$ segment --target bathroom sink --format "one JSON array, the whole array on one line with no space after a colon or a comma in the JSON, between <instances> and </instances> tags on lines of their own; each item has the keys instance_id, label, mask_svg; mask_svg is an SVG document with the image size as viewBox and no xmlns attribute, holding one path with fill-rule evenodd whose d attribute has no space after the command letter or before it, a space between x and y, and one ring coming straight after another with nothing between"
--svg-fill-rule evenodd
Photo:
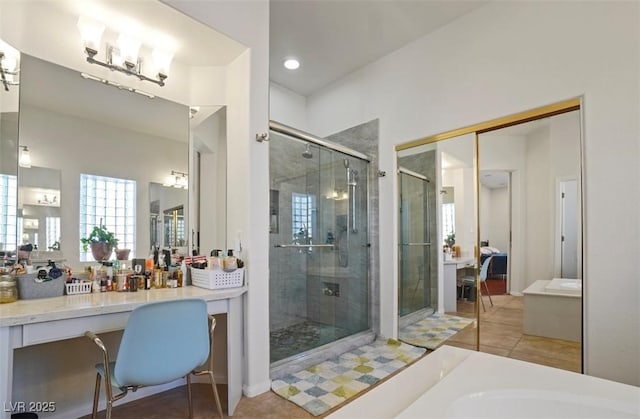
<instances>
[{"instance_id":1,"label":"bathroom sink","mask_svg":"<svg viewBox=\"0 0 640 419\"><path fill-rule=\"evenodd\" d=\"M582 281L578 279L574 279L554 278L545 286L545 291L555 293L574 295L582 295Z\"/></svg>"},{"instance_id":2,"label":"bathroom sink","mask_svg":"<svg viewBox=\"0 0 640 419\"><path fill-rule=\"evenodd\" d=\"M447 410L447 417L452 418L548 418L552 417L561 418L637 418L640 413L640 409L637 405L613 400L573 394L565 392L517 389L487 391L464 395L455 400Z\"/></svg>"}]
</instances>

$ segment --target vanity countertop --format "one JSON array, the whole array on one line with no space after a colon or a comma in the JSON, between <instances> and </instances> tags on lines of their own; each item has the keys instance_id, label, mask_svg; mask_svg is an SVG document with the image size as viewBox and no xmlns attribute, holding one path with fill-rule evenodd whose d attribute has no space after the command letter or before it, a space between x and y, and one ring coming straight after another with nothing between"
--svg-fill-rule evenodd
<instances>
[{"instance_id":1,"label":"vanity countertop","mask_svg":"<svg viewBox=\"0 0 640 419\"><path fill-rule=\"evenodd\" d=\"M144 290L140 290L136 292L106 292L70 295L49 298L22 300L4 304L0 304L0 327L20 325L73 318L129 311L142 304L160 301L187 298L199 298L210 301L234 298L241 295L247 291L247 286L242 287L213 290L190 286L179 288L171 288Z\"/></svg>"}]
</instances>

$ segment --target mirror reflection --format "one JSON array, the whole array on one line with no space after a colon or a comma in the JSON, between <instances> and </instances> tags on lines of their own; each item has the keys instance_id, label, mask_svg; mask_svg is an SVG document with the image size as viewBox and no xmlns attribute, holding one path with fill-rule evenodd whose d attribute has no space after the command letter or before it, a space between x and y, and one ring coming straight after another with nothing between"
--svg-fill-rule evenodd
<instances>
[{"instance_id":1,"label":"mirror reflection","mask_svg":"<svg viewBox=\"0 0 640 419\"><path fill-rule=\"evenodd\" d=\"M152 247L159 248L167 248L187 254L187 242L185 226L185 205L188 200L188 191L182 187L171 187L152 182L149 187L150 207L150 242Z\"/></svg>"},{"instance_id":2,"label":"mirror reflection","mask_svg":"<svg viewBox=\"0 0 640 419\"><path fill-rule=\"evenodd\" d=\"M397 155L399 200L398 253L398 298L399 336L401 340L433 350L444 342L474 349L478 340L474 322L476 315L476 243L475 168L474 164L475 144L473 136L467 135L399 151ZM458 329L459 333L438 332L447 329Z\"/></svg>"},{"instance_id":3,"label":"mirror reflection","mask_svg":"<svg viewBox=\"0 0 640 419\"><path fill-rule=\"evenodd\" d=\"M226 228L227 212L227 140L226 107L216 106L199 106L191 108L190 130L191 134L190 142L192 151L191 170L191 186L192 190L190 212L192 241L194 254L210 254L212 249L228 249Z\"/></svg>"},{"instance_id":4,"label":"mirror reflection","mask_svg":"<svg viewBox=\"0 0 640 419\"><path fill-rule=\"evenodd\" d=\"M19 88L19 80L17 75L20 65L20 54L15 48L0 39L0 67L4 80L0 85L0 265L11 262L15 256L15 252L18 244L17 207L17 171Z\"/></svg>"},{"instance_id":5,"label":"mirror reflection","mask_svg":"<svg viewBox=\"0 0 640 419\"><path fill-rule=\"evenodd\" d=\"M38 220L38 250L47 250L58 241L59 257L74 266L79 262L94 262L92 254L83 250L79 239L87 236L94 227L102 224L119 239L118 248L131 250L129 257L148 257L153 242L150 227L151 209L149 204L154 200L167 201L161 210L183 207L181 222L175 224L173 240L166 242L164 234L155 237L163 239L159 244L186 252L186 237L177 235L188 222L188 193L184 188L169 198L168 193L152 197L154 184L163 184L173 171L188 173L189 107L157 97L153 99L80 77L80 73L40 59L23 54L21 76L20 118L19 122L20 146L28 147L33 167L20 167L19 175L24 207L21 219L24 227L26 220ZM47 227L46 219L30 215L34 205L26 200L34 190L39 194L35 198L42 203L56 200L56 204L45 204L49 212L53 206L58 210L59 228L52 236L59 236L53 242L43 233ZM35 241L35 228L25 228L22 235L27 239ZM27 227L34 227L33 222L27 221ZM52 178L59 180L54 186Z\"/></svg>"},{"instance_id":6,"label":"mirror reflection","mask_svg":"<svg viewBox=\"0 0 640 419\"><path fill-rule=\"evenodd\" d=\"M545 349L548 359L543 363L581 373L582 309L582 219L580 129L580 115L578 110L484 133L478 135L480 186L480 222L481 260L487 264L486 282L500 312L510 312L509 319L501 318L491 311L480 311L481 324L488 326L480 329L480 342L496 342L496 326L500 325L504 337L499 346L516 357L523 356L531 345ZM517 334L505 334L509 327L517 329Z\"/></svg>"},{"instance_id":7,"label":"mirror reflection","mask_svg":"<svg viewBox=\"0 0 640 419\"><path fill-rule=\"evenodd\" d=\"M60 180L61 174L59 170L33 166L27 167L23 165L19 167L18 188L18 199L19 243L23 248L27 247L33 249L30 258L31 262L45 262L49 259L56 259L60 261L61 247L60 237L61 233L60 226L61 215L60 200Z\"/></svg>"}]
</instances>

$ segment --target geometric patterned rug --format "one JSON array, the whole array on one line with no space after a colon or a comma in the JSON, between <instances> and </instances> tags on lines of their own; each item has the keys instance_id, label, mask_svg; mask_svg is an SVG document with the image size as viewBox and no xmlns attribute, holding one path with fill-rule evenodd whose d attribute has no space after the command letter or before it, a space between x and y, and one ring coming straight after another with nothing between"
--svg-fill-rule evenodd
<instances>
[{"instance_id":1,"label":"geometric patterned rug","mask_svg":"<svg viewBox=\"0 0 640 419\"><path fill-rule=\"evenodd\" d=\"M403 328L399 332L399 339L409 344L433 350L443 344L446 340L460 331L470 324L475 319L437 313L433 314L415 323L409 325Z\"/></svg>"},{"instance_id":2,"label":"geometric patterned rug","mask_svg":"<svg viewBox=\"0 0 640 419\"><path fill-rule=\"evenodd\" d=\"M384 340L378 339L369 344L343 354L301 371L285 376L273 381L271 388L278 395L300 406L313 415L318 416L343 403L377 382L418 359L425 353L425 349L408 345L393 339Z\"/></svg>"}]
</instances>

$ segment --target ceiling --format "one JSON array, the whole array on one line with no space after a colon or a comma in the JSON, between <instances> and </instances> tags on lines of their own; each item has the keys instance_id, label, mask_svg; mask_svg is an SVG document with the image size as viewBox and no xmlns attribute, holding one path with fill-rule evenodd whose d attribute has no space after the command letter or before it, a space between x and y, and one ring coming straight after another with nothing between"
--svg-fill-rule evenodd
<instances>
[{"instance_id":1,"label":"ceiling","mask_svg":"<svg viewBox=\"0 0 640 419\"><path fill-rule=\"evenodd\" d=\"M384 0L337 1L333 0L270 0L270 80L303 96L308 96L317 90L344 76L429 33L433 32L465 14L484 5L488 1L472 0L416 0L412 1ZM297 57L302 66L296 71L286 70L283 66L283 60L289 57Z\"/></svg>"}]
</instances>

